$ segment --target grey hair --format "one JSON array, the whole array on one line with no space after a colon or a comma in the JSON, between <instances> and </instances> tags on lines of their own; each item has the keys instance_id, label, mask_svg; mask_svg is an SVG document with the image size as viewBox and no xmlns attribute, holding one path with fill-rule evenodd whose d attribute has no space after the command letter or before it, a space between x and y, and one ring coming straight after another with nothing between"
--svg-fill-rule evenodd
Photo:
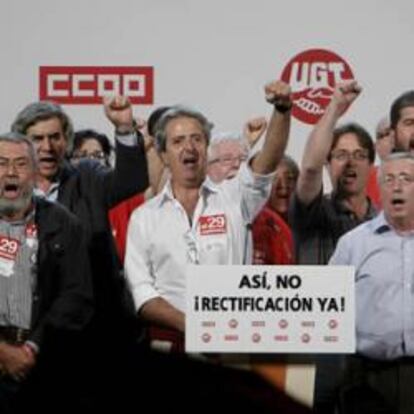
<instances>
[{"instance_id":1,"label":"grey hair","mask_svg":"<svg viewBox=\"0 0 414 414\"><path fill-rule=\"evenodd\" d=\"M296 161L290 156L286 154L285 154L279 163L279 165L283 162L287 165L290 171L294 174L297 179L298 177L300 172L299 167Z\"/></svg>"},{"instance_id":2,"label":"grey hair","mask_svg":"<svg viewBox=\"0 0 414 414\"><path fill-rule=\"evenodd\" d=\"M28 148L29 154L30 159L34 168L37 168L37 157L35 149L33 144L31 140L27 136L22 134L18 132L10 131L12 132L0 133L0 143L3 142L7 142L17 144L26 144Z\"/></svg>"},{"instance_id":3,"label":"grey hair","mask_svg":"<svg viewBox=\"0 0 414 414\"><path fill-rule=\"evenodd\" d=\"M214 135L211 140L210 144L208 148L208 160L210 161L214 159L218 147L223 143L234 142L239 144L242 150L243 148L248 154L249 150L249 145L247 141L241 134L233 132L225 132L219 133Z\"/></svg>"},{"instance_id":4,"label":"grey hair","mask_svg":"<svg viewBox=\"0 0 414 414\"><path fill-rule=\"evenodd\" d=\"M45 101L38 101L40 102L35 102L28 105L19 112L13 123L11 128L13 132L18 132L22 134L26 134L28 128L34 125L38 122L48 120L55 117L60 120L62 127L64 136L68 142L68 147L72 146L74 131L72 123L68 115L65 113L60 105L56 103Z\"/></svg>"},{"instance_id":5,"label":"grey hair","mask_svg":"<svg viewBox=\"0 0 414 414\"><path fill-rule=\"evenodd\" d=\"M165 152L166 148L166 129L167 125L171 120L179 118L184 117L192 118L198 121L200 124L208 145L211 137L211 132L213 125L202 113L192 108L181 105L174 105L164 113L161 117L157 122L156 126L155 139L155 144L158 152Z\"/></svg>"},{"instance_id":6,"label":"grey hair","mask_svg":"<svg viewBox=\"0 0 414 414\"><path fill-rule=\"evenodd\" d=\"M409 152L393 152L384 158L378 169L378 174L377 178L378 184L380 184L383 178L383 171L384 165L388 162L398 160L407 160L413 163L414 165L414 154L413 154Z\"/></svg>"}]
</instances>

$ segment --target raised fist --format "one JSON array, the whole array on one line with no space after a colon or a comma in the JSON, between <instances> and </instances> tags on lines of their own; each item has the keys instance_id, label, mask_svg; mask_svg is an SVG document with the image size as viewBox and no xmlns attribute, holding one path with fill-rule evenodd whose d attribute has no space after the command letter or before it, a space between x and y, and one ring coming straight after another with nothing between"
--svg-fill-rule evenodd
<instances>
[{"instance_id":1,"label":"raised fist","mask_svg":"<svg viewBox=\"0 0 414 414\"><path fill-rule=\"evenodd\" d=\"M268 83L265 87L265 96L267 101L275 106L276 110L280 112L285 112L292 108L291 90L290 86L286 83L280 80L279 80Z\"/></svg>"},{"instance_id":2,"label":"raised fist","mask_svg":"<svg viewBox=\"0 0 414 414\"><path fill-rule=\"evenodd\" d=\"M362 89L356 80L350 80L336 84L334 92L330 105L333 105L339 116L343 114L347 109L355 100L359 95L361 93Z\"/></svg>"},{"instance_id":3,"label":"raised fist","mask_svg":"<svg viewBox=\"0 0 414 414\"><path fill-rule=\"evenodd\" d=\"M267 125L267 121L265 117L256 117L258 118L253 118L247 121L243 129L243 134L248 143L250 147L253 147L256 142L260 139L266 129Z\"/></svg>"},{"instance_id":4,"label":"raised fist","mask_svg":"<svg viewBox=\"0 0 414 414\"><path fill-rule=\"evenodd\" d=\"M128 98L124 96L116 96L112 97L103 97L104 110L107 117L115 127L118 133L132 133L134 130L134 123L133 119L132 106Z\"/></svg>"}]
</instances>

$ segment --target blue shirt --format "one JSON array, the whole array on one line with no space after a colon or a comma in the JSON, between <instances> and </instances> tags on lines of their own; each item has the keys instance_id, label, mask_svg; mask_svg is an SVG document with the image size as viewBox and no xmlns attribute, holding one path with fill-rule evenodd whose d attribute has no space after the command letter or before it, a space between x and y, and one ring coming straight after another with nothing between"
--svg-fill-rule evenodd
<instances>
[{"instance_id":1,"label":"blue shirt","mask_svg":"<svg viewBox=\"0 0 414 414\"><path fill-rule=\"evenodd\" d=\"M404 356L414 356L414 293L413 288L414 266L414 233L407 235L398 235L387 222L382 212L379 216L357 227L348 233L341 237L329 264L355 266L357 351L371 358L391 360Z\"/></svg>"}]
</instances>

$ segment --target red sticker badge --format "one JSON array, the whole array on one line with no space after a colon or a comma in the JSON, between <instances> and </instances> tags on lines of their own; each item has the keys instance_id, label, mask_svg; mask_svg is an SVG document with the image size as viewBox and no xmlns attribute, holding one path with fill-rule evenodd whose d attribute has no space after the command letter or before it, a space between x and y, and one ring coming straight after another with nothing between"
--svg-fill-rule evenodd
<instances>
[{"instance_id":1,"label":"red sticker badge","mask_svg":"<svg viewBox=\"0 0 414 414\"><path fill-rule=\"evenodd\" d=\"M227 232L226 217L224 214L220 214L216 215L206 216L201 216L199 220L200 235L208 235L223 234Z\"/></svg>"}]
</instances>

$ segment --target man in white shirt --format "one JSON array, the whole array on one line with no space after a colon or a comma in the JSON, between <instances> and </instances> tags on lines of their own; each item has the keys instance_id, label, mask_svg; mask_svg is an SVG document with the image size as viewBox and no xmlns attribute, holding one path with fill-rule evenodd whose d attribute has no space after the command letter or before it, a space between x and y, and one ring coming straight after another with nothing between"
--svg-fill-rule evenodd
<instances>
[{"instance_id":1,"label":"man in white shirt","mask_svg":"<svg viewBox=\"0 0 414 414\"><path fill-rule=\"evenodd\" d=\"M136 308L141 318L153 325L168 328L183 333L185 328L185 268L188 263L211 264L241 264L249 261L249 231L250 223L267 199L275 169L284 152L289 134L291 101L289 86L280 81L274 81L265 86L266 100L275 106L269 125L263 149L255 155L233 180L217 185L206 179L207 150L212 126L202 114L194 110L178 106L173 107L164 114L157 124L156 141L161 157L171 172L171 177L161 193L133 213L128 230L127 247L125 266Z\"/></svg>"}]
</instances>

